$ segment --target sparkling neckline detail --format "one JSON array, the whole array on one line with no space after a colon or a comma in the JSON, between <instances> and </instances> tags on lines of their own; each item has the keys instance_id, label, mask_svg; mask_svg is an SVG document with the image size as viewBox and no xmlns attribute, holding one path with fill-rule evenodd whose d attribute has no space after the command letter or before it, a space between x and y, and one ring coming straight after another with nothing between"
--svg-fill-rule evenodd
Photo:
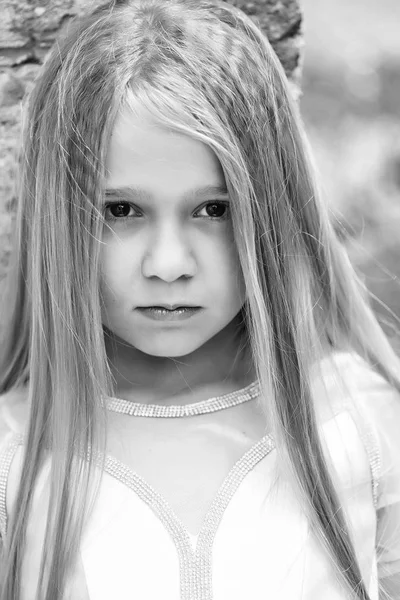
<instances>
[{"instance_id":1,"label":"sparkling neckline detail","mask_svg":"<svg viewBox=\"0 0 400 600\"><path fill-rule=\"evenodd\" d=\"M193 403L184 405L160 405L139 403L119 398L110 397L106 399L106 408L111 411L131 416L163 418L171 418L193 416L214 412L235 406L253 399L259 395L260 391L258 381L254 381L247 386L238 390L219 396Z\"/></svg>"}]
</instances>

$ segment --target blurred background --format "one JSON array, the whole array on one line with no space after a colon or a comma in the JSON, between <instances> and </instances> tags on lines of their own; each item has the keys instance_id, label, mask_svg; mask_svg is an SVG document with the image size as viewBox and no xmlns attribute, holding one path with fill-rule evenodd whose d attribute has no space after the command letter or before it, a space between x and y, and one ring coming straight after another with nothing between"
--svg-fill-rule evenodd
<instances>
[{"instance_id":1,"label":"blurred background","mask_svg":"<svg viewBox=\"0 0 400 600\"><path fill-rule=\"evenodd\" d=\"M392 336L394 320L378 301L382 301L400 318L400 4L399 0L303 0L305 37L301 108L323 188L325 198L332 210L340 219L346 230L345 240L352 260L365 276L366 285L378 297L373 303L384 329ZM392 337L393 344L400 350L400 343Z\"/></svg>"}]
</instances>

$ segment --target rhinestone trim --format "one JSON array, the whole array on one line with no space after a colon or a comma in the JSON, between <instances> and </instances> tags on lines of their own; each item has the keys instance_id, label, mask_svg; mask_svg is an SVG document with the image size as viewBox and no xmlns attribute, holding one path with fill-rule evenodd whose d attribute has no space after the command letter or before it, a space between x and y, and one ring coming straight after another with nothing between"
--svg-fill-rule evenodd
<instances>
[{"instance_id":1,"label":"rhinestone trim","mask_svg":"<svg viewBox=\"0 0 400 600\"><path fill-rule=\"evenodd\" d=\"M221 396L211 398L195 403L183 405L159 405L138 403L123 399L117 398L106 398L106 408L109 410L131 416L163 418L170 418L194 416L214 412L235 406L255 398L260 394L260 384L256 381L241 389Z\"/></svg>"},{"instance_id":2,"label":"rhinestone trim","mask_svg":"<svg viewBox=\"0 0 400 600\"><path fill-rule=\"evenodd\" d=\"M374 507L377 508L379 491L379 479L381 471L381 457L380 452L375 438L370 431L365 440L367 452L368 453L371 473L372 483L372 491L373 495Z\"/></svg>"},{"instance_id":3,"label":"rhinestone trim","mask_svg":"<svg viewBox=\"0 0 400 600\"><path fill-rule=\"evenodd\" d=\"M9 443L1 454L0 457L0 537L5 539L7 532L7 511L6 506L7 484L9 471L14 457L19 445L23 444L23 437L19 434L15 434L11 439Z\"/></svg>"},{"instance_id":4,"label":"rhinestone trim","mask_svg":"<svg viewBox=\"0 0 400 600\"><path fill-rule=\"evenodd\" d=\"M364 421L360 427L360 435L368 456L371 476L371 481L373 501L375 509L377 508L379 489L379 482L381 471L381 456L377 440L370 426L368 426Z\"/></svg>"},{"instance_id":5,"label":"rhinestone trim","mask_svg":"<svg viewBox=\"0 0 400 600\"><path fill-rule=\"evenodd\" d=\"M172 538L178 552L180 568L180 600L212 600L212 547L220 522L227 507L235 492L248 473L254 468L256 464L266 457L275 446L271 436L266 435L249 449L234 465L220 487L206 514L194 550L192 546L190 535L180 519L174 512L166 500L140 476L128 467L113 457L108 455L105 459L104 470L109 474L131 489L148 505L164 526ZM101 462L101 457L97 456L96 461Z\"/></svg>"}]
</instances>

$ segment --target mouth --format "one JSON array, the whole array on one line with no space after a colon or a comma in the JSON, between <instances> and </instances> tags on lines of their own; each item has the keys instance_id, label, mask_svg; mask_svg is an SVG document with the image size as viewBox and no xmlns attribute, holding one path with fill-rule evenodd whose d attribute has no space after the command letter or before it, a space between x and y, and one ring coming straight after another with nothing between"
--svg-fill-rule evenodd
<instances>
[{"instance_id":1,"label":"mouth","mask_svg":"<svg viewBox=\"0 0 400 600\"><path fill-rule=\"evenodd\" d=\"M197 306L180 305L161 305L142 307L137 307L137 311L141 313L145 317L154 321L173 322L185 320L195 316L201 312L202 308Z\"/></svg>"}]
</instances>

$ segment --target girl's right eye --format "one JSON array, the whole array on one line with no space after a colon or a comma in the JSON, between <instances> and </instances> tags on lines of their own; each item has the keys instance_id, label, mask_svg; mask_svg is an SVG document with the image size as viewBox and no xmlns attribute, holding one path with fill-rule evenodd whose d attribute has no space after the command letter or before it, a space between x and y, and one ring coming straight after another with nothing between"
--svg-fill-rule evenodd
<instances>
[{"instance_id":1,"label":"girl's right eye","mask_svg":"<svg viewBox=\"0 0 400 600\"><path fill-rule=\"evenodd\" d=\"M135 216L139 216L132 205L127 202L119 201L121 202L108 203L105 207L105 218L110 221L123 220Z\"/></svg>"}]
</instances>

